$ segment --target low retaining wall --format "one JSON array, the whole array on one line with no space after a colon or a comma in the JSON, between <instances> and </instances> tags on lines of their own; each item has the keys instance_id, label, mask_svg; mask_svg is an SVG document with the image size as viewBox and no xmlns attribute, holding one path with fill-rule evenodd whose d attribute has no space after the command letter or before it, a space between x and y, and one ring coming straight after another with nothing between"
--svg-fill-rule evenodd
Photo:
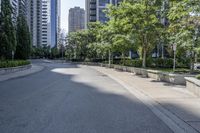
<instances>
[{"instance_id":1,"label":"low retaining wall","mask_svg":"<svg viewBox=\"0 0 200 133\"><path fill-rule=\"evenodd\" d=\"M195 95L200 96L200 80L199 80L195 78L187 77L185 78L187 83L186 87L189 91L194 93Z\"/></svg>"},{"instance_id":2,"label":"low retaining wall","mask_svg":"<svg viewBox=\"0 0 200 133\"><path fill-rule=\"evenodd\" d=\"M0 68L0 75L3 75L16 72L26 70L31 68L32 67L31 63L30 65L26 65L17 67L3 68Z\"/></svg>"},{"instance_id":3,"label":"low retaining wall","mask_svg":"<svg viewBox=\"0 0 200 133\"><path fill-rule=\"evenodd\" d=\"M117 70L129 72L133 73L137 75L141 75L143 77L150 78L154 79L158 81L162 81L178 85L186 85L186 81L185 77L194 77L194 75L182 74L178 74L166 73L159 71L155 70L151 70L139 68L123 66L119 65L113 65L113 64L109 66L108 64L96 63L84 62L83 64L85 65L100 66L102 67L113 68Z\"/></svg>"}]
</instances>

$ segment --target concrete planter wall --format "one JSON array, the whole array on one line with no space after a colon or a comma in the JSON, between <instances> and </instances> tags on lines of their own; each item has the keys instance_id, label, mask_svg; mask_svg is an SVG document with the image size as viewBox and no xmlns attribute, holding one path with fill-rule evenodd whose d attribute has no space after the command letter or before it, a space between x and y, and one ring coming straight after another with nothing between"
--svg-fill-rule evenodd
<instances>
[{"instance_id":1,"label":"concrete planter wall","mask_svg":"<svg viewBox=\"0 0 200 133\"><path fill-rule=\"evenodd\" d=\"M195 95L200 96L200 80L199 80L195 78L187 77L185 78L187 83L186 87L189 91L194 93Z\"/></svg>"},{"instance_id":2,"label":"concrete planter wall","mask_svg":"<svg viewBox=\"0 0 200 133\"><path fill-rule=\"evenodd\" d=\"M5 68L0 68L0 75L3 75L16 72L26 70L31 68L32 67L31 63L30 65L26 65L17 67Z\"/></svg>"},{"instance_id":3,"label":"concrete planter wall","mask_svg":"<svg viewBox=\"0 0 200 133\"><path fill-rule=\"evenodd\" d=\"M186 85L186 82L185 77L194 77L194 75L180 74L165 73L163 72L152 70L147 70L148 74L148 77L151 78L156 79L158 81L162 81L174 84L181 85Z\"/></svg>"},{"instance_id":4,"label":"concrete planter wall","mask_svg":"<svg viewBox=\"0 0 200 133\"><path fill-rule=\"evenodd\" d=\"M178 85L186 85L186 82L185 77L194 77L194 75L180 74L165 73L160 71L155 70L151 70L139 68L131 67L116 65L111 65L109 66L108 64L104 64L100 63L101 64L95 63L86 63L90 65L100 66L102 67L113 68L117 70L128 72L134 73L136 75L141 75L143 77L150 78L154 79L158 81L162 81Z\"/></svg>"}]
</instances>

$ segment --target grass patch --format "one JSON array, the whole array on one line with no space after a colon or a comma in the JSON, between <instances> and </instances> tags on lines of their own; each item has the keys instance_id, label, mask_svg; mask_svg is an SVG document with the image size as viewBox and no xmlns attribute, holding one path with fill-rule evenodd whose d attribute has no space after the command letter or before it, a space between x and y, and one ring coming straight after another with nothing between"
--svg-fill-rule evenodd
<instances>
[{"instance_id":1,"label":"grass patch","mask_svg":"<svg viewBox=\"0 0 200 133\"><path fill-rule=\"evenodd\" d=\"M26 60L16 60L12 61L8 60L6 61L0 61L0 68L4 68L15 67L27 65L31 64L31 62Z\"/></svg>"}]
</instances>

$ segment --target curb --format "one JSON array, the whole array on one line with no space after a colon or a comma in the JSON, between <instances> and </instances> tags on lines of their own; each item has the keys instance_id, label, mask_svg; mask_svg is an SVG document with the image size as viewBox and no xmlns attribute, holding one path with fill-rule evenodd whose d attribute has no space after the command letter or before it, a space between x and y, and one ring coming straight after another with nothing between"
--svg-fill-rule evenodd
<instances>
[{"instance_id":1,"label":"curb","mask_svg":"<svg viewBox=\"0 0 200 133\"><path fill-rule=\"evenodd\" d=\"M45 67L43 66L36 65L32 65L32 67L28 69L22 71L18 71L13 73L10 73L6 75L0 75L0 82L7 81L8 80L20 78L25 77L30 75L35 74L43 70L44 70ZM38 68L34 70L34 67ZM26 71L28 72L25 72Z\"/></svg>"},{"instance_id":2,"label":"curb","mask_svg":"<svg viewBox=\"0 0 200 133\"><path fill-rule=\"evenodd\" d=\"M29 69L33 68L32 67L32 64L30 64L28 65L20 66L16 67L4 68L0 68L0 75L4 75L17 72L22 71Z\"/></svg>"},{"instance_id":3,"label":"curb","mask_svg":"<svg viewBox=\"0 0 200 133\"><path fill-rule=\"evenodd\" d=\"M170 112L170 111L166 109L152 98L152 97L148 95L143 92L140 91L136 88L130 85L125 83L124 81L119 79L115 77L110 74L108 74L97 69L93 68L94 69L102 73L107 75L112 79L119 83L120 84L129 92L133 95L135 96L151 110L156 116L160 119L175 133L199 133L198 131L191 127L191 126L181 119L174 114Z\"/></svg>"}]
</instances>

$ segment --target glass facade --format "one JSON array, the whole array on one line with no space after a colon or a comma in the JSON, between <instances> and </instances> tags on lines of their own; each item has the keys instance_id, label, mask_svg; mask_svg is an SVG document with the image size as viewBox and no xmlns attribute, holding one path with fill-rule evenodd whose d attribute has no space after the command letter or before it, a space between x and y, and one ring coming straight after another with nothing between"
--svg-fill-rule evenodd
<instances>
[{"instance_id":1,"label":"glass facade","mask_svg":"<svg viewBox=\"0 0 200 133\"><path fill-rule=\"evenodd\" d=\"M99 21L103 23L104 23L109 20L107 19L109 18L107 18L105 13L104 12L105 8L100 8L99 11Z\"/></svg>"},{"instance_id":2,"label":"glass facade","mask_svg":"<svg viewBox=\"0 0 200 133\"><path fill-rule=\"evenodd\" d=\"M51 0L51 47L53 47L57 45L57 0Z\"/></svg>"},{"instance_id":3,"label":"glass facade","mask_svg":"<svg viewBox=\"0 0 200 133\"><path fill-rule=\"evenodd\" d=\"M99 5L97 6L104 6L104 7L111 2L109 1L111 0L99 0Z\"/></svg>"}]
</instances>

